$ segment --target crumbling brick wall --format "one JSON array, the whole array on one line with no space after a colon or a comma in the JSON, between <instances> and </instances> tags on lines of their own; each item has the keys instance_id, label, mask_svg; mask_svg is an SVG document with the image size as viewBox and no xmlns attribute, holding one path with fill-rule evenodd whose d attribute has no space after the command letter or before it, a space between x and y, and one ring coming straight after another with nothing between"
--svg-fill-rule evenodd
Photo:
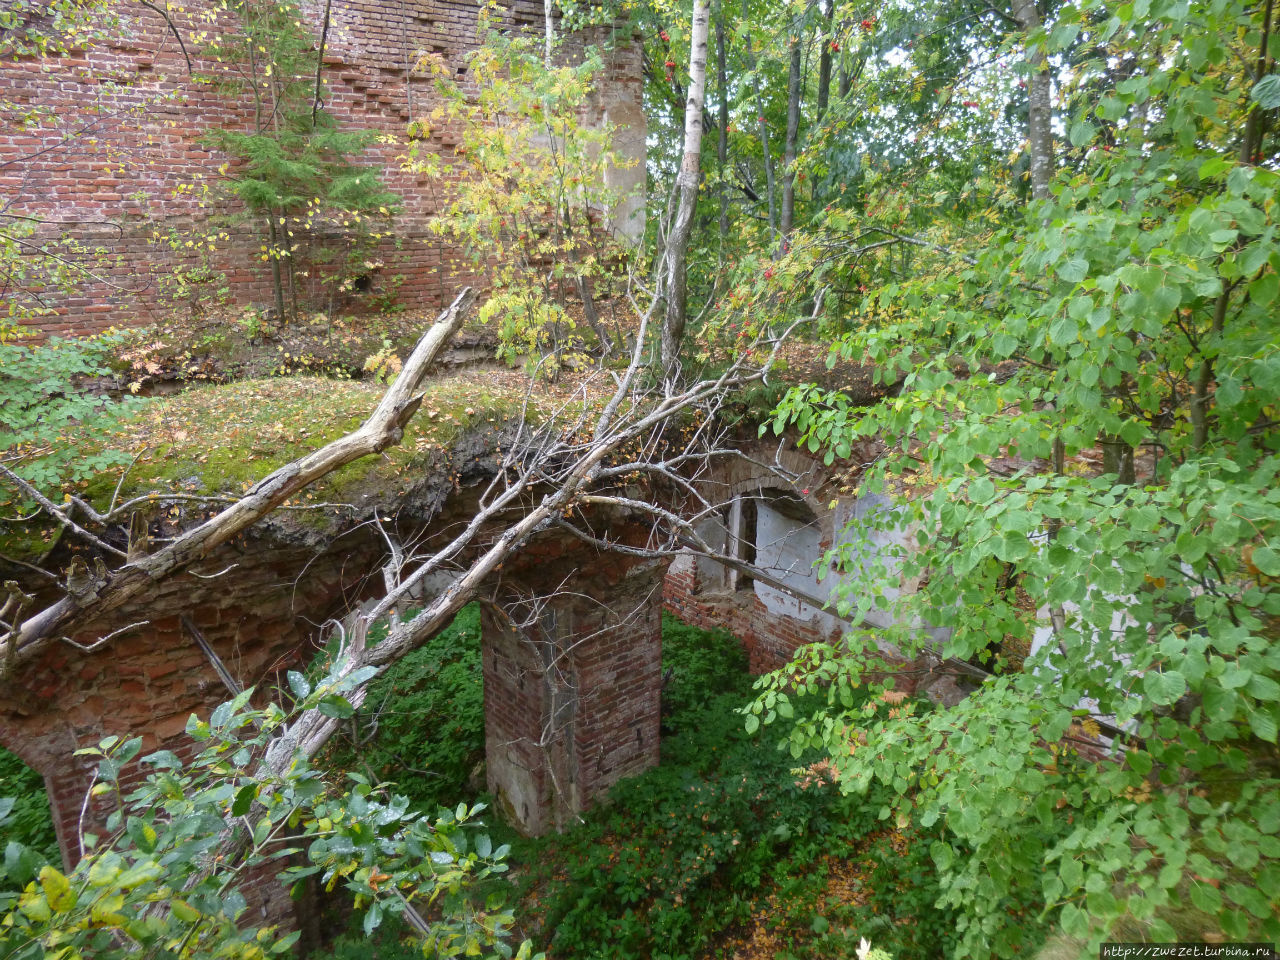
<instances>
[{"instance_id":1,"label":"crumbling brick wall","mask_svg":"<svg viewBox=\"0 0 1280 960\"><path fill-rule=\"evenodd\" d=\"M264 239L256 222L237 225L209 252L195 241L208 214L198 201L204 186L217 183L224 158L200 142L209 129L250 129L252 105L198 79L226 71L226 67L201 56L198 38L203 31L236 29L228 17L209 22L209 0L171 6L173 24L186 43L186 54L162 17L140 4L113 5L117 20L105 38L78 52L0 63L0 194L8 212L42 221L28 243L37 246L67 231L82 241L82 252L58 252L72 262L76 290L70 295L51 287L41 294L52 311L34 322L40 336L84 335L115 325L155 322L176 306L165 279L202 263L223 274L233 303L271 303L270 268L262 259ZM403 140L410 118L428 113L435 95L430 77L410 69L418 51L436 55L466 83L465 55L477 45L479 3L469 0L333 0L322 69L326 107L345 128L379 131ZM427 232L426 222L440 208L438 189L423 178L400 169L401 142L370 147L361 160L384 170L383 183L405 201L391 238L381 242L368 260L383 265L370 271L366 290L333 300L319 268L311 270L302 291L318 307L358 313L377 297L428 308L443 305L468 272L448 247ZM606 65L593 96L595 119L642 126L623 138L630 152L643 154L640 53L628 32L598 30L569 42L565 55L574 58L589 41L606 50ZM504 5L508 29L538 29L543 5L533 0ZM458 144L458 131L443 126L431 130L425 147L450 158ZM324 0L304 0L303 7L319 46ZM22 123L24 113L49 110L58 118ZM222 286L219 280L192 286L194 297Z\"/></svg>"}]
</instances>

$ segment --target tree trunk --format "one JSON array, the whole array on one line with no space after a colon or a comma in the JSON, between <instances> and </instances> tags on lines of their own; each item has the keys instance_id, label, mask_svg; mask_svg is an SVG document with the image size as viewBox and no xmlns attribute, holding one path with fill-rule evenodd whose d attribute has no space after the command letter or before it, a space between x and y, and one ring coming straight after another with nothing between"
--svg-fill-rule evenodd
<instances>
[{"instance_id":1,"label":"tree trunk","mask_svg":"<svg viewBox=\"0 0 1280 960\"><path fill-rule=\"evenodd\" d=\"M835 0L826 0L823 11L827 19L826 28L822 36L819 64L819 73L816 106L816 120L820 123L827 109L829 100L832 66L832 46L835 42L834 37L834 22Z\"/></svg>"},{"instance_id":2,"label":"tree trunk","mask_svg":"<svg viewBox=\"0 0 1280 960\"><path fill-rule=\"evenodd\" d=\"M284 323L285 315L284 287L279 255L278 231L275 212L271 209L268 213L269 239L271 247L271 264L274 296L277 313L277 322Z\"/></svg>"},{"instance_id":3,"label":"tree trunk","mask_svg":"<svg viewBox=\"0 0 1280 960\"><path fill-rule=\"evenodd\" d=\"M318 119L318 113L322 105L322 77L324 60L326 52L327 36L330 29L332 0L327 0L323 15L322 28L316 62L316 69L311 120L311 125L314 132ZM412 113L410 109L410 119L412 119Z\"/></svg>"},{"instance_id":4,"label":"tree trunk","mask_svg":"<svg viewBox=\"0 0 1280 960\"><path fill-rule=\"evenodd\" d=\"M719 196L720 206L719 219L720 259L723 267L724 246L727 242L729 229L728 204L728 189L725 172L727 167L729 110L728 97L724 13L724 6L722 0L717 0L715 29L716 35L717 67L717 79L719 122L717 152L719 171Z\"/></svg>"},{"instance_id":5,"label":"tree trunk","mask_svg":"<svg viewBox=\"0 0 1280 960\"><path fill-rule=\"evenodd\" d=\"M555 35L554 28L554 0L544 0L544 65L549 69L552 65L552 58Z\"/></svg>"},{"instance_id":6,"label":"tree trunk","mask_svg":"<svg viewBox=\"0 0 1280 960\"><path fill-rule=\"evenodd\" d=\"M784 173L780 230L783 240L778 253L784 252L787 240L792 229L794 218L797 145L799 129L802 62L802 46L799 34L791 36L790 44L787 123L784 146Z\"/></svg>"},{"instance_id":7,"label":"tree trunk","mask_svg":"<svg viewBox=\"0 0 1280 960\"><path fill-rule=\"evenodd\" d=\"M1028 136L1031 192L1033 200L1043 200L1049 197L1053 163L1053 144L1051 122L1051 73L1044 50L1039 48L1028 53L1028 62L1032 69L1028 82L1028 99L1029 103ZM1012 7L1013 16L1028 38L1043 25L1035 0L1013 0Z\"/></svg>"},{"instance_id":8,"label":"tree trunk","mask_svg":"<svg viewBox=\"0 0 1280 960\"><path fill-rule=\"evenodd\" d=\"M764 96L760 89L760 76L755 71L755 52L751 47L751 37L749 35L743 38L746 45L746 68L751 75L751 91L755 96L755 119L760 131L760 150L764 155L764 184L768 191L769 209L769 238L777 237L778 229L778 215L774 204L773 181L773 156L769 150L769 124L764 122ZM742 0L742 23L750 23L750 10L746 0Z\"/></svg>"},{"instance_id":9,"label":"tree trunk","mask_svg":"<svg viewBox=\"0 0 1280 960\"><path fill-rule=\"evenodd\" d=\"M1203 356L1194 384L1190 414L1193 428L1193 446L1199 451L1209 440L1209 389L1214 377L1215 353ZM1259 159L1256 155L1261 142L1260 105L1250 103L1239 150L1239 159L1242 164L1250 164ZM1200 349L1201 354L1218 349L1218 342L1225 328L1227 312L1237 280L1225 285L1216 303L1209 335ZM1249 91L1266 73L1273 6L1273 0L1267 0L1264 7L1263 27L1257 62L1253 72L1252 83L1244 85Z\"/></svg>"},{"instance_id":10,"label":"tree trunk","mask_svg":"<svg viewBox=\"0 0 1280 960\"><path fill-rule=\"evenodd\" d=\"M574 283L582 304L584 317L588 325L596 336L599 344L600 355L602 359L608 357L612 352L614 345L612 340L601 324L589 281L582 272L575 274Z\"/></svg>"},{"instance_id":11,"label":"tree trunk","mask_svg":"<svg viewBox=\"0 0 1280 960\"><path fill-rule=\"evenodd\" d=\"M694 0L691 39L690 80L685 112L685 133L682 164L677 180L679 206L667 241L665 277L666 309L661 335L661 360L666 378L671 379L678 375L678 355L685 328L687 303L686 260L696 206L699 182L701 142L703 130L702 117L705 89L709 12L708 0Z\"/></svg>"}]
</instances>

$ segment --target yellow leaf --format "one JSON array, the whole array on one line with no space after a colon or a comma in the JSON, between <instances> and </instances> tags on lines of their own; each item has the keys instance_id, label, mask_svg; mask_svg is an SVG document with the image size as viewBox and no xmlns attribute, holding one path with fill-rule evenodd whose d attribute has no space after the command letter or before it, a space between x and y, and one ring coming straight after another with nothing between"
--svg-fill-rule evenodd
<instances>
[{"instance_id":1,"label":"yellow leaf","mask_svg":"<svg viewBox=\"0 0 1280 960\"><path fill-rule=\"evenodd\" d=\"M54 912L64 912L69 911L75 907L78 897L72 889L68 880L61 872L51 866L45 865L39 872L39 880L49 904Z\"/></svg>"}]
</instances>

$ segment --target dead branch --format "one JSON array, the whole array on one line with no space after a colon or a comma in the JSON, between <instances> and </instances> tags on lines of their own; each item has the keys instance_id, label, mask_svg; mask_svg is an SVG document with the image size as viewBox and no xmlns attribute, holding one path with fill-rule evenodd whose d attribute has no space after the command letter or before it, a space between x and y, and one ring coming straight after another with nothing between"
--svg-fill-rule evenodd
<instances>
[{"instance_id":1,"label":"dead branch","mask_svg":"<svg viewBox=\"0 0 1280 960\"><path fill-rule=\"evenodd\" d=\"M91 602L84 603L68 595L37 613L0 638L0 660L33 655L42 642L55 635L72 631L76 623L108 613L143 595L159 581L180 572L257 522L293 495L337 469L364 456L382 451L401 440L404 427L423 401L418 389L430 364L463 323L477 296L468 286L421 337L397 378L368 419L355 431L267 475L234 504L176 539L160 550L127 563L109 574ZM54 506L54 515L61 521L67 518Z\"/></svg>"}]
</instances>

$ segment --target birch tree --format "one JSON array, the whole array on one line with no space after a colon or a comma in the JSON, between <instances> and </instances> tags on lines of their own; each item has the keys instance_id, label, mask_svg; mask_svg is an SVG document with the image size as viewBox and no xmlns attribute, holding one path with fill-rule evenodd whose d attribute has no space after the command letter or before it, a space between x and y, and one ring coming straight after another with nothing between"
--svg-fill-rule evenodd
<instances>
[{"instance_id":1,"label":"birch tree","mask_svg":"<svg viewBox=\"0 0 1280 960\"><path fill-rule=\"evenodd\" d=\"M676 183L679 198L675 219L668 236L664 259L663 275L666 305L661 334L661 360L666 378L673 380L679 375L679 352L687 320L687 256L700 184L700 159L703 125L709 21L709 0L695 0L692 19L689 85L684 118L684 142L681 166Z\"/></svg>"}]
</instances>

